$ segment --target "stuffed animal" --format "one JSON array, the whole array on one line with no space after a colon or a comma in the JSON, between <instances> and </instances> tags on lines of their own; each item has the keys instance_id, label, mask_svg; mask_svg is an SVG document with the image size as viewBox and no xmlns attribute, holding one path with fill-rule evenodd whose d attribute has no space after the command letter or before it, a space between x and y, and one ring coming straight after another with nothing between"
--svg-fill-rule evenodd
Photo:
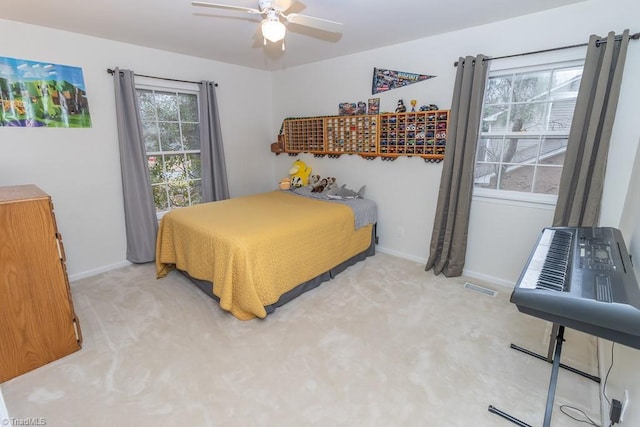
<instances>
[{"instance_id":1,"label":"stuffed animal","mask_svg":"<svg viewBox=\"0 0 640 427\"><path fill-rule=\"evenodd\" d=\"M280 180L279 184L279 188L282 190L289 190L291 187L291 179L289 178L284 178Z\"/></svg>"},{"instance_id":2,"label":"stuffed animal","mask_svg":"<svg viewBox=\"0 0 640 427\"><path fill-rule=\"evenodd\" d=\"M309 184L310 186L314 186L315 184L319 183L321 179L320 175L310 175L309 180Z\"/></svg>"},{"instance_id":3,"label":"stuffed animal","mask_svg":"<svg viewBox=\"0 0 640 427\"><path fill-rule=\"evenodd\" d=\"M298 159L294 163L289 171L289 173L291 180L291 185L296 188L301 187L308 185L309 177L311 174L312 169L306 165L303 161Z\"/></svg>"},{"instance_id":4,"label":"stuffed animal","mask_svg":"<svg viewBox=\"0 0 640 427\"><path fill-rule=\"evenodd\" d=\"M353 190L349 189L344 185L340 186L342 187L337 187L332 189L327 192L327 197L333 199L345 199L364 198L364 193L367 186L362 186L357 193Z\"/></svg>"},{"instance_id":5,"label":"stuffed animal","mask_svg":"<svg viewBox=\"0 0 640 427\"><path fill-rule=\"evenodd\" d=\"M314 185L311 191L311 192L315 192L320 193L336 186L336 178L334 177L328 177L322 179Z\"/></svg>"},{"instance_id":6,"label":"stuffed animal","mask_svg":"<svg viewBox=\"0 0 640 427\"><path fill-rule=\"evenodd\" d=\"M337 188L337 181L335 177L328 177L327 179L328 183L326 187L325 186L325 191L328 191L334 188Z\"/></svg>"},{"instance_id":7,"label":"stuffed animal","mask_svg":"<svg viewBox=\"0 0 640 427\"><path fill-rule=\"evenodd\" d=\"M395 111L397 113L402 113L406 112L406 107L402 99L400 99L399 101L398 99L397 107Z\"/></svg>"}]
</instances>

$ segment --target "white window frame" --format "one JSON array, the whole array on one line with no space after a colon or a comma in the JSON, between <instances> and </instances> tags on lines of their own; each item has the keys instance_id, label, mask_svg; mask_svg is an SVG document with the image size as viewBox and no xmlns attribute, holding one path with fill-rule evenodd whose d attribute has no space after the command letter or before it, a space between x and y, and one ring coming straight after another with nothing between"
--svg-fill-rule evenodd
<instances>
[{"instance_id":1,"label":"white window frame","mask_svg":"<svg viewBox=\"0 0 640 427\"><path fill-rule=\"evenodd\" d=\"M196 95L198 102L198 110L199 108L199 99L200 93L198 84L194 83L172 81L143 77L136 77L135 87L136 91L139 89L144 90L163 91L183 93ZM171 208L164 211L156 212L157 219L159 220L168 212L175 208ZM180 151L175 153L197 153L201 154L201 149L197 151L191 150ZM145 157L149 155L145 148Z\"/></svg>"},{"instance_id":2,"label":"white window frame","mask_svg":"<svg viewBox=\"0 0 640 427\"><path fill-rule=\"evenodd\" d=\"M579 65L583 65L587 47L581 47L542 54L537 54L490 61L490 69L487 75L487 81L491 77L518 72L533 72L559 66L567 67ZM535 193L473 187L473 199L490 202L520 206L526 206L551 210L555 209L557 195ZM563 135L568 135L560 132L544 132L545 135L553 136L554 134ZM484 136L479 128L478 140ZM484 99L483 101L483 113L484 111Z\"/></svg>"}]
</instances>

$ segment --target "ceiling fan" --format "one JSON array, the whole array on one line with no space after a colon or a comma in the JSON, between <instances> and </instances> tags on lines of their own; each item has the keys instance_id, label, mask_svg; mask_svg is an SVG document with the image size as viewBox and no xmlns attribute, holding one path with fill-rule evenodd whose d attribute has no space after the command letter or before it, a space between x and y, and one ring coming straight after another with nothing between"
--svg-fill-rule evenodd
<instances>
[{"instance_id":1,"label":"ceiling fan","mask_svg":"<svg viewBox=\"0 0 640 427\"><path fill-rule=\"evenodd\" d=\"M261 21L261 29L265 46L267 41L274 42L283 41L281 50L285 50L284 39L286 31L286 27L282 20L299 25L310 27L329 32L337 33L341 31L342 24L338 22L296 13L284 13L291 8L292 0L258 0L258 8L251 8L247 7L214 3L197 1L192 2L192 6L215 8L232 10L261 15L265 18Z\"/></svg>"}]
</instances>

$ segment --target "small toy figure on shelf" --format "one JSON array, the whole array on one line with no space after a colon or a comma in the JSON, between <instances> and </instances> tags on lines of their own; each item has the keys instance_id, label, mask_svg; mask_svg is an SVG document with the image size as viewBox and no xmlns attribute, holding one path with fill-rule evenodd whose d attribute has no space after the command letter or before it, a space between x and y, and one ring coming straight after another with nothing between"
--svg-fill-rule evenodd
<instances>
[{"instance_id":1,"label":"small toy figure on shelf","mask_svg":"<svg viewBox=\"0 0 640 427\"><path fill-rule=\"evenodd\" d=\"M437 110L439 109L437 105L433 104L428 104L430 105L424 105L420 107L420 111L430 111Z\"/></svg>"},{"instance_id":2,"label":"small toy figure on shelf","mask_svg":"<svg viewBox=\"0 0 640 427\"><path fill-rule=\"evenodd\" d=\"M378 114L379 112L380 98L370 98L368 101L368 114L373 115Z\"/></svg>"},{"instance_id":3,"label":"small toy figure on shelf","mask_svg":"<svg viewBox=\"0 0 640 427\"><path fill-rule=\"evenodd\" d=\"M400 99L399 101L398 99L397 107L395 111L397 113L402 113L406 112L406 107L402 99Z\"/></svg>"},{"instance_id":4,"label":"small toy figure on shelf","mask_svg":"<svg viewBox=\"0 0 640 427\"><path fill-rule=\"evenodd\" d=\"M416 110L417 100L413 99L410 101L411 107L411 112L416 112Z\"/></svg>"}]
</instances>

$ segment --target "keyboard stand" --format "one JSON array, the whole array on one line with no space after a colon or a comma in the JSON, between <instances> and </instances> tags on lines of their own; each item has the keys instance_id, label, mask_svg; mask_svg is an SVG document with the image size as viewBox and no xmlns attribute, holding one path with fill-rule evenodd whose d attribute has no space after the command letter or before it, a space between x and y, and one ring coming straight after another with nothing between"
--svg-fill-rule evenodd
<instances>
[{"instance_id":1,"label":"keyboard stand","mask_svg":"<svg viewBox=\"0 0 640 427\"><path fill-rule=\"evenodd\" d=\"M558 334L560 325L553 323L552 330L550 335L550 339L547 357L541 355L519 346L515 344L511 344L510 347L515 350L519 351L526 354L548 362L549 363L553 363L553 355L556 343L555 338ZM591 380L599 384L601 381L600 377L596 376L590 374L567 365L560 363L560 368L562 368Z\"/></svg>"},{"instance_id":2,"label":"keyboard stand","mask_svg":"<svg viewBox=\"0 0 640 427\"><path fill-rule=\"evenodd\" d=\"M557 334L555 340L553 362L547 397L545 412L543 427L550 427L552 413L559 370L562 364L560 362L562 348L562 344L564 340L564 326L554 324L554 330L557 325ZM489 404L488 411L502 417L511 422L521 427L532 427L532 426L498 409ZM543 356L535 355L544 360L548 360ZM534 355L536 354L525 351L525 353ZM593 377L588 374L584 373L588 377ZM578 371L571 368L572 371ZM598 383L600 380L598 377Z\"/></svg>"}]
</instances>

